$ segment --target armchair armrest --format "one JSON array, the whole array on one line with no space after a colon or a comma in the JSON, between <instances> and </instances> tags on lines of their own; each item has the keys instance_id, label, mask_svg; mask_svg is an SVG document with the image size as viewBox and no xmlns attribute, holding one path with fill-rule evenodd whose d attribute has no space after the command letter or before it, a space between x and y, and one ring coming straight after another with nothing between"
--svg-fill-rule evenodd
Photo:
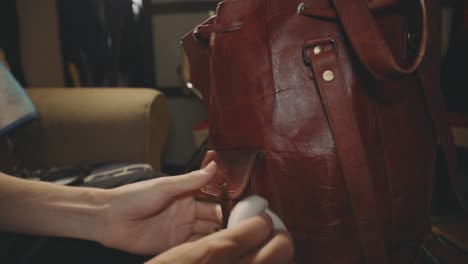
<instances>
[{"instance_id":1,"label":"armchair armrest","mask_svg":"<svg viewBox=\"0 0 468 264\"><path fill-rule=\"evenodd\" d=\"M169 119L165 95L155 90L135 88L130 89L120 88L34 88L27 91L35 105L39 114L39 118L16 133L14 139L15 150L26 166L32 168L39 168L105 162L122 162L126 161L150 163L156 171L161 169L161 158L164 144L168 135Z\"/></svg>"}]
</instances>

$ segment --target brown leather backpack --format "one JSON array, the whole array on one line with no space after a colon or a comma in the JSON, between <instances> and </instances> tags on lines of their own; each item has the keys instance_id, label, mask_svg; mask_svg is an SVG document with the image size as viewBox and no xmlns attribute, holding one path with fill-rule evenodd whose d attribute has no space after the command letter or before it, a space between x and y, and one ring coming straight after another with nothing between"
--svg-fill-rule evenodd
<instances>
[{"instance_id":1,"label":"brown leather backpack","mask_svg":"<svg viewBox=\"0 0 468 264\"><path fill-rule=\"evenodd\" d=\"M295 241L297 263L468 263L464 255L431 231L430 204L437 146L439 142L449 163L451 179L457 188L455 150L439 86L440 48L440 2L435 0L227 0L218 4L217 15L204 22L182 39L189 57L195 86L201 90L210 116L210 139L213 150L206 155L205 162L216 159L219 169L216 180L202 190L204 194L222 203L226 217L236 201L250 194L258 194L268 199L271 207L285 222ZM457 190L461 201L463 195Z\"/></svg>"}]
</instances>

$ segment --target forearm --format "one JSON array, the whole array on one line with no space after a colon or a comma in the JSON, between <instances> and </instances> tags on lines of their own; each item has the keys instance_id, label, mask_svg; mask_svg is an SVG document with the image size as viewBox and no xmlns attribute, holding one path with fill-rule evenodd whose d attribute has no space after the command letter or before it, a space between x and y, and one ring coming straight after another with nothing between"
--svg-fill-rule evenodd
<instances>
[{"instance_id":1,"label":"forearm","mask_svg":"<svg viewBox=\"0 0 468 264\"><path fill-rule=\"evenodd\" d=\"M8 176L4 174L0 173L0 230L39 235L67 237L99 241L105 217L103 215L105 210L108 205L107 200L107 192L101 189L61 186L49 183L28 181Z\"/></svg>"}]
</instances>

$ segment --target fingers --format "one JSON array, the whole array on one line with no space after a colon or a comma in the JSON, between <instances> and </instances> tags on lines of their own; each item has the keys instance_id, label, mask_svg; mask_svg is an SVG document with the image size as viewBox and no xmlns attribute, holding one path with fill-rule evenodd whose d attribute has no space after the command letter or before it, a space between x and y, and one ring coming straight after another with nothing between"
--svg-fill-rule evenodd
<instances>
[{"instance_id":1,"label":"fingers","mask_svg":"<svg viewBox=\"0 0 468 264\"><path fill-rule=\"evenodd\" d=\"M190 235L187 240L186 242L191 242L196 241L206 236L205 234L199 234L195 233L191 235Z\"/></svg>"},{"instance_id":2,"label":"fingers","mask_svg":"<svg viewBox=\"0 0 468 264\"><path fill-rule=\"evenodd\" d=\"M217 166L215 162L210 162L206 167L200 170L191 172L190 173L178 176L166 177L162 183L164 192L165 192L172 196L175 196L199 189L208 183L214 176L217 170Z\"/></svg>"},{"instance_id":3,"label":"fingers","mask_svg":"<svg viewBox=\"0 0 468 264\"><path fill-rule=\"evenodd\" d=\"M266 214L261 214L263 215L253 217L244 221L233 227L216 233L205 238L213 241L228 242L227 244L233 245L231 249L225 252L229 255L229 259L238 258L247 254L260 247L269 237L272 231L272 219Z\"/></svg>"},{"instance_id":4,"label":"fingers","mask_svg":"<svg viewBox=\"0 0 468 264\"><path fill-rule=\"evenodd\" d=\"M220 224L222 223L222 213L221 206L218 204L196 201L195 206L196 206L195 213L195 218L197 219L204 220L208 220L216 222Z\"/></svg>"},{"instance_id":5,"label":"fingers","mask_svg":"<svg viewBox=\"0 0 468 264\"><path fill-rule=\"evenodd\" d=\"M192 231L193 233L204 234L209 234L214 233L219 226L219 224L215 222L211 221L201 220L198 221L197 220L193 226L193 230Z\"/></svg>"},{"instance_id":6,"label":"fingers","mask_svg":"<svg viewBox=\"0 0 468 264\"><path fill-rule=\"evenodd\" d=\"M227 263L252 263L256 264L271 263L285 264L293 263L293 246L287 231L282 231L278 233L270 240L273 224L271 219L266 213L260 216L256 216L246 220L233 227L202 238L203 234L192 234L188 239L189 242L173 248L161 254L150 263Z\"/></svg>"},{"instance_id":7,"label":"fingers","mask_svg":"<svg viewBox=\"0 0 468 264\"><path fill-rule=\"evenodd\" d=\"M279 264L292 263L294 254L294 249L292 240L287 231L279 231L269 242L258 251L246 256L239 263L260 264L264 263L275 264Z\"/></svg>"}]
</instances>

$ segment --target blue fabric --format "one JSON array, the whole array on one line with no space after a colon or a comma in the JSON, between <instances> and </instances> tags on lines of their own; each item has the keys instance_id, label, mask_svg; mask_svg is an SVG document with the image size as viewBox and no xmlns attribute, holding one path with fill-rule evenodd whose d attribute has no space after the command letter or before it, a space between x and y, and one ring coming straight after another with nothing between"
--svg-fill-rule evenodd
<instances>
[{"instance_id":1,"label":"blue fabric","mask_svg":"<svg viewBox=\"0 0 468 264\"><path fill-rule=\"evenodd\" d=\"M21 85L16 80L5 66L0 63L0 136L2 136L23 124L37 117L36 109Z\"/></svg>"}]
</instances>

